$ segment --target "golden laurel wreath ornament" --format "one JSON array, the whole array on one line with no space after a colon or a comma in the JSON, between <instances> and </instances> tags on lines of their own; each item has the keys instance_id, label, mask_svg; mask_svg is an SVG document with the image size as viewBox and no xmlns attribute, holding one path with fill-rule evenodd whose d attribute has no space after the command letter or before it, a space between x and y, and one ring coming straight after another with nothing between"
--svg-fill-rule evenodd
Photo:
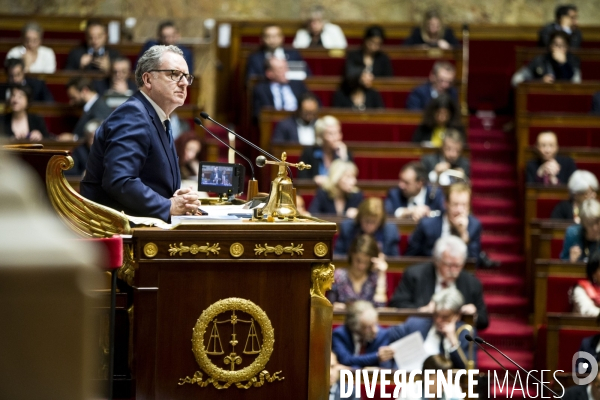
<instances>
[{"instance_id":1,"label":"golden laurel wreath ornament","mask_svg":"<svg viewBox=\"0 0 600 400\"><path fill-rule=\"evenodd\" d=\"M274 345L274 331L271 322L265 312L252 301L233 297L217 301L202 312L193 329L192 344L192 349L199 366L209 377L205 380L201 371L196 371L193 377L180 378L179 385L190 383L205 387L211 384L218 389L228 389L232 384L241 389L263 386L265 382L271 382L284 379L279 371L272 375L264 369L273 351ZM228 342L231 347L231 352L226 355L218 330L218 324L230 323L233 327L232 339ZM245 342L242 354L236 354L235 346L243 343L238 341L235 332L235 326L242 323L250 324L250 330ZM208 355L224 355L223 362L230 367L225 369L219 367L212 362ZM236 366L242 363L242 355L257 355L250 365L235 371ZM241 320L235 311L241 311L251 316L251 320ZM255 326L255 321L260 327L262 338L261 344ZM211 329L208 343L205 345L205 334L210 325ZM221 314L226 314L226 319L217 320Z\"/></svg>"}]
</instances>

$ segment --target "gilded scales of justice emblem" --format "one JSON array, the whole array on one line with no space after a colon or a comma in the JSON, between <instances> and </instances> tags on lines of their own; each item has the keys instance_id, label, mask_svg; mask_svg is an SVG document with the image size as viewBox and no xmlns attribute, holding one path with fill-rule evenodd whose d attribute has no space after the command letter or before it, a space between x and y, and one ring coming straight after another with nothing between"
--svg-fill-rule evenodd
<instances>
[{"instance_id":1,"label":"gilded scales of justice emblem","mask_svg":"<svg viewBox=\"0 0 600 400\"><path fill-rule=\"evenodd\" d=\"M245 389L263 386L265 382L272 382L285 379L280 376L281 371L276 372L272 375L264 368L269 360L274 348L274 330L268 317L264 311L253 302L239 298L227 298L216 302L203 311L195 325L192 338L192 349L199 366L209 377L205 380L201 371L196 371L193 377L181 378L178 384L183 385L189 383L205 387L211 384L218 389L226 389L235 384L236 388ZM236 346L241 345L236 332L236 325L245 326L249 326L243 349L241 354L236 353ZM229 342L225 342L225 350L219 328L225 328L229 324L231 331ZM254 361L244 368L236 369L246 356L255 357ZM227 369L221 368L213 363L213 359L218 361L219 357ZM242 319L235 311L249 315L250 319ZM204 345L206 333L209 329L208 344ZM260 335L257 329L257 324L260 329Z\"/></svg>"}]
</instances>

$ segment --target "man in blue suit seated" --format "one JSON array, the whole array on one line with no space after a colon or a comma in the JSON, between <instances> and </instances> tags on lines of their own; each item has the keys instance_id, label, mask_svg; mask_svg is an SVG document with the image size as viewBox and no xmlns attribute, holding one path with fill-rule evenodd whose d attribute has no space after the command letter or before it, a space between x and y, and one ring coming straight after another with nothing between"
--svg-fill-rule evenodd
<instances>
[{"instance_id":1,"label":"man in blue suit seated","mask_svg":"<svg viewBox=\"0 0 600 400\"><path fill-rule=\"evenodd\" d=\"M454 83L456 72L453 65L444 61L439 61L434 64L429 77L429 82L415 88L409 95L406 102L406 108L410 110L424 110L433 98L437 98L439 94L444 93L448 94L455 102L458 102L458 95Z\"/></svg>"},{"instance_id":2,"label":"man in blue suit seated","mask_svg":"<svg viewBox=\"0 0 600 400\"><path fill-rule=\"evenodd\" d=\"M139 90L113 112L98 129L89 156L85 176L81 184L81 194L88 199L131 215L158 218L169 222L171 215L196 214L199 206L198 195L191 192L191 188L180 189L181 179L169 117L175 109L184 103L188 87L193 81L181 50L175 46L153 46L141 57L136 68L135 77Z\"/></svg>"},{"instance_id":3,"label":"man in blue suit seated","mask_svg":"<svg viewBox=\"0 0 600 400\"><path fill-rule=\"evenodd\" d=\"M315 95L311 92L306 92L301 96L298 110L294 115L282 120L276 125L271 139L273 143L298 143L304 146L311 146L315 145L316 141L315 124L319 116L319 102Z\"/></svg>"},{"instance_id":4,"label":"man in blue suit seated","mask_svg":"<svg viewBox=\"0 0 600 400\"><path fill-rule=\"evenodd\" d=\"M180 34L177 27L173 21L168 20L159 24L157 32L158 39L148 40L144 45L140 53L140 57L149 49L153 46L158 45L163 45L167 46L172 45L178 47L182 52L190 73L193 73L194 69L193 56L191 49L178 44L180 38Z\"/></svg>"},{"instance_id":5,"label":"man in blue suit seated","mask_svg":"<svg viewBox=\"0 0 600 400\"><path fill-rule=\"evenodd\" d=\"M385 208L386 214L393 215L398 218L407 218L417 221L424 217L430 216L432 211L444 211L444 199L443 194L440 188L433 189L428 183L427 173L424 166L419 162L411 162L404 165L400 172L398 187L390 189L385 200Z\"/></svg>"},{"instance_id":6,"label":"man in blue suit seated","mask_svg":"<svg viewBox=\"0 0 600 400\"><path fill-rule=\"evenodd\" d=\"M470 214L471 187L464 183L455 183L449 187L447 206L447 210L439 216L421 219L415 230L409 239L408 248L405 255L416 256L431 256L435 242L441 237L452 235L459 237L468 247L468 257L473 258L479 257L481 246L481 238L482 226L479 220Z\"/></svg>"},{"instance_id":7,"label":"man in blue suit seated","mask_svg":"<svg viewBox=\"0 0 600 400\"><path fill-rule=\"evenodd\" d=\"M380 350L380 347L385 346L388 342L386 330L378 325L378 314L371 302L360 300L349 305L347 313L345 325L338 327L333 331L332 340L332 350L336 355L339 363L352 368L360 368L372 366L377 366L388 369L393 367L393 352L388 346Z\"/></svg>"},{"instance_id":8,"label":"man in blue suit seated","mask_svg":"<svg viewBox=\"0 0 600 400\"><path fill-rule=\"evenodd\" d=\"M389 344L415 332L419 332L423 338L425 351L430 355L440 354L451 360L454 369L466 369L469 343L464 337L468 334L475 336L474 332L469 333L465 328L457 335L457 329L465 325L460 319L460 310L464 303L464 299L461 293L454 287L450 287L437 292L432 299L435 308L432 318L412 317L408 318L405 323L389 328L387 333ZM476 363L476 352L473 352L473 358Z\"/></svg>"}]
</instances>

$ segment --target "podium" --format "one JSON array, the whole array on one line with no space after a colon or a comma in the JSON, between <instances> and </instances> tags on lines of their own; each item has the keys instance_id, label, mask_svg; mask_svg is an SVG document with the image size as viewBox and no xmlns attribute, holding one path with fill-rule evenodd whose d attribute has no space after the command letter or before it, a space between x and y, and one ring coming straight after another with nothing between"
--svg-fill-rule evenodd
<instances>
[{"instance_id":1,"label":"podium","mask_svg":"<svg viewBox=\"0 0 600 400\"><path fill-rule=\"evenodd\" d=\"M306 223L290 222L261 223L243 222L188 225L169 231L149 228L133 229L133 263L125 267L133 290L133 371L136 399L278 399L287 398L316 400L328 398L332 314L331 305L319 295L320 285L328 285L318 277L331 275L332 239L337 227L332 223L308 221Z\"/></svg>"}]
</instances>

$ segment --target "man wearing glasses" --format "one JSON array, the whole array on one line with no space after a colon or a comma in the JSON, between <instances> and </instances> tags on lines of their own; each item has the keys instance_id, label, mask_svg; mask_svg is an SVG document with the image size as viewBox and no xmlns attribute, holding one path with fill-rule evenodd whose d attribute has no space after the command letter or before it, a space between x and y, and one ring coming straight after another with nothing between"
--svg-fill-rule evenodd
<instances>
[{"instance_id":1,"label":"man wearing glasses","mask_svg":"<svg viewBox=\"0 0 600 400\"><path fill-rule=\"evenodd\" d=\"M194 81L180 49L175 46L156 45L146 51L139 60L135 73L136 84L139 90L111 114L98 129L91 149L84 179L81 184L81 194L86 198L130 215L157 218L169 222L171 215L196 214L199 205L198 196L188 188L180 188L181 180L177 157L173 141L170 116L176 108L184 104L188 87Z\"/></svg>"}]
</instances>

